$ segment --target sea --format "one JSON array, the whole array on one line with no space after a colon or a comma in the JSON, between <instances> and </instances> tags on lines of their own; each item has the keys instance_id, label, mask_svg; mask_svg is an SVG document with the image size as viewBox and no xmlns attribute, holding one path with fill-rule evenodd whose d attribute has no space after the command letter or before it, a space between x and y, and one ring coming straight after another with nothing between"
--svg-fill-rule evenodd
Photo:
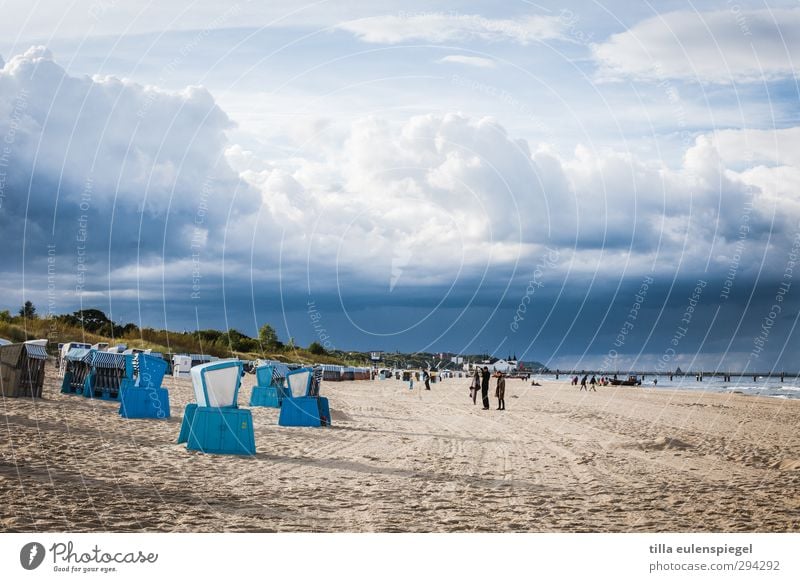
<instances>
[{"instance_id":1,"label":"sea","mask_svg":"<svg viewBox=\"0 0 800 582\"><path fill-rule=\"evenodd\" d=\"M800 377L785 376L783 383L779 377L757 377L754 382L753 376L731 376L731 381L727 382L721 377L704 377L702 382L698 381L695 376L676 376L670 381L669 376L658 376L658 385L653 385L654 375L647 375L641 387L651 390L670 390L707 391L719 393L740 393L746 395L754 395L785 399L800 399ZM534 377L543 379L555 381L555 375L542 374ZM559 380L569 379L568 375L560 374Z\"/></svg>"}]
</instances>

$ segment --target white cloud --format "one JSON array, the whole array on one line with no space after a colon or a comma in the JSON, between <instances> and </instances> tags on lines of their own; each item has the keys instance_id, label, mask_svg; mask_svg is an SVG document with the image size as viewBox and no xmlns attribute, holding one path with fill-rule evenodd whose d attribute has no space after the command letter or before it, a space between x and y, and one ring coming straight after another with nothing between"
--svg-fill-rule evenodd
<instances>
[{"instance_id":1,"label":"white cloud","mask_svg":"<svg viewBox=\"0 0 800 582\"><path fill-rule=\"evenodd\" d=\"M189 87L175 94L112 77L72 77L42 47L35 47L8 60L0 71L0 136L7 138L7 178L4 182L4 204L0 222L10 238L16 235L20 224L29 220L36 236L49 237L54 223L58 227L52 237L74 249L78 215L86 215L91 225L92 249L96 254L113 253L121 265L137 256L155 254L167 260L169 254L191 246L191 236L165 236L152 230L169 224L170 233L189 232L195 226L206 232L208 248L219 246L227 220L258 207L259 197L242 182L223 157L231 122L204 87Z\"/></svg>"},{"instance_id":2,"label":"white cloud","mask_svg":"<svg viewBox=\"0 0 800 582\"><path fill-rule=\"evenodd\" d=\"M535 42L562 38L564 23L557 17L535 15L513 19L493 19L473 14L463 14L439 12L377 16L339 23L338 28L352 33L362 41L370 43L393 44L415 41L424 41L438 43L478 40L493 42L510 41L525 45Z\"/></svg>"},{"instance_id":3,"label":"white cloud","mask_svg":"<svg viewBox=\"0 0 800 582\"><path fill-rule=\"evenodd\" d=\"M462 55L448 55L438 60L439 63L453 63L465 65L482 68L493 68L496 66L496 62L492 59L488 58Z\"/></svg>"},{"instance_id":4,"label":"white cloud","mask_svg":"<svg viewBox=\"0 0 800 582\"><path fill-rule=\"evenodd\" d=\"M365 6L358 3L324 2L300 4L293 0L271 0L267 2L254 2L250 0L225 3L209 0L194 0L189 9L184 1L166 0L144 3L115 0L73 0L67 3L62 0L38 0L34 3L8 2L3 5L3 17L0 21L0 38L29 40L65 37L80 39L92 36L110 36L129 35L170 30L208 30L237 27L257 28L278 27L328 27L344 18L356 18L374 10L394 10L393 3L385 0L374 0Z\"/></svg>"},{"instance_id":5,"label":"white cloud","mask_svg":"<svg viewBox=\"0 0 800 582\"><path fill-rule=\"evenodd\" d=\"M298 150L265 156L226 142L231 123L208 92L198 87L172 94L113 78L70 78L44 50L35 49L9 60L0 73L0 136L14 128L13 173L5 183L0 226L8 239L21 241L21 224L27 224L28 244L44 247L56 213L60 248L73 252L81 195L88 176L92 178L93 246L101 256L111 249L114 269L145 263L136 275L158 281L158 264L185 269L197 240L208 274L222 273L218 260L224 254L225 279L274 278L278 255L283 254L280 278L285 289L302 286L309 266L327 286L338 279L361 287L383 281L388 290L399 256L408 261L396 287L441 285L513 267L518 261L536 257L546 245L557 246L573 259L558 268L615 273L649 270L656 255L663 269L674 270L677 265L702 266L712 248L716 257L731 256L743 204L755 198L756 208L750 222L754 230L770 228L773 209L781 198L786 201L771 233L777 245L787 227L800 218L795 184L800 184L799 129L764 132L726 131L702 135L686 152L682 166L672 168L619 151L594 150L580 145L569 156L558 156L546 144L534 145L513 136L495 119L454 113L419 115L397 122L367 116L350 123L325 119L288 141L313 140ZM317 132L324 136L323 147L312 139ZM111 209L117 222L108 222Z\"/></svg>"},{"instance_id":6,"label":"white cloud","mask_svg":"<svg viewBox=\"0 0 800 582\"><path fill-rule=\"evenodd\" d=\"M713 133L713 141L726 165L743 165L763 164L768 166L785 165L800 167L800 127L794 127L776 130L758 130L754 129L732 130L720 130Z\"/></svg>"},{"instance_id":7,"label":"white cloud","mask_svg":"<svg viewBox=\"0 0 800 582\"><path fill-rule=\"evenodd\" d=\"M727 176L752 186L758 193L756 199L760 211L770 222L775 221L775 226L761 225L761 229L765 231L769 228L787 233L796 233L800 228L800 127L778 130L724 130L716 132L709 137L726 169Z\"/></svg>"},{"instance_id":8,"label":"white cloud","mask_svg":"<svg viewBox=\"0 0 800 582\"><path fill-rule=\"evenodd\" d=\"M676 78L716 83L749 82L793 77L800 58L800 9L760 10L731 10L706 12L677 12L655 16L638 23L627 31L613 35L607 41L592 46L594 57L600 65L598 76L602 78L615 78L627 76L649 79Z\"/></svg>"},{"instance_id":9,"label":"white cloud","mask_svg":"<svg viewBox=\"0 0 800 582\"><path fill-rule=\"evenodd\" d=\"M756 209L749 221L754 230L769 228L775 178L753 168L746 172L733 171L734 161L725 151L745 135L724 134L731 145L720 146L714 134L699 136L678 169L641 159L627 152L599 151L579 146L570 157L558 157L546 145L532 152L527 142L515 139L496 120L450 114L415 116L398 125L375 117L364 118L335 133L345 136L339 148L330 148L323 159L296 157L281 166L244 176L261 191L273 218L287 230L287 247L322 264L335 265L353 278L391 280L392 257L414 255L401 281L429 284L441 276L480 272L486 268L503 268L536 256L546 244L563 248L573 271L648 272L656 258L663 269L703 269L710 250L723 262L731 254L744 205L755 200ZM787 217L800 218L800 208L787 207ZM780 223L773 234L780 240Z\"/></svg>"}]
</instances>

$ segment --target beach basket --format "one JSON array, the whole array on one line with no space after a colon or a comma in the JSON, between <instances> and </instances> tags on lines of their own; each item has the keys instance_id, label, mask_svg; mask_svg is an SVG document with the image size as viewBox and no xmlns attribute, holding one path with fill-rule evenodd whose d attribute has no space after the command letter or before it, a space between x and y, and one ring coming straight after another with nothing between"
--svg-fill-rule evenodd
<instances>
[{"instance_id":1,"label":"beach basket","mask_svg":"<svg viewBox=\"0 0 800 582\"><path fill-rule=\"evenodd\" d=\"M134 366L136 370L135 382L125 380L121 383L120 392L120 405L119 414L125 418L170 418L169 393L161 385L168 368L168 362L158 355L139 353L134 358Z\"/></svg>"},{"instance_id":2,"label":"beach basket","mask_svg":"<svg viewBox=\"0 0 800 582\"><path fill-rule=\"evenodd\" d=\"M133 367L133 355L127 354L112 353L92 350L89 359L90 371L84 383L83 396L90 398L119 401L120 388L124 385L132 385L134 380Z\"/></svg>"},{"instance_id":3,"label":"beach basket","mask_svg":"<svg viewBox=\"0 0 800 582\"><path fill-rule=\"evenodd\" d=\"M0 395L7 397L22 397L41 398L44 378L44 368L47 356L45 346L29 343L21 343L0 346Z\"/></svg>"},{"instance_id":4,"label":"beach basket","mask_svg":"<svg viewBox=\"0 0 800 582\"><path fill-rule=\"evenodd\" d=\"M331 417L328 399L319 395L322 379L322 368L303 368L289 372L286 378L288 390L282 404L279 419L279 426L304 427L331 426Z\"/></svg>"},{"instance_id":5,"label":"beach basket","mask_svg":"<svg viewBox=\"0 0 800 582\"><path fill-rule=\"evenodd\" d=\"M252 413L247 409L239 409L237 404L243 366L240 360L221 360L196 366L191 369L192 382L197 403L188 404L185 409L179 436L178 443L187 443L187 449L206 453L225 454L252 455L256 453Z\"/></svg>"},{"instance_id":6,"label":"beach basket","mask_svg":"<svg viewBox=\"0 0 800 582\"><path fill-rule=\"evenodd\" d=\"M252 390L249 405L254 406L280 408L284 397L284 381L286 376L289 372L288 365L277 362L272 362L257 367L255 372L257 382Z\"/></svg>"},{"instance_id":7,"label":"beach basket","mask_svg":"<svg viewBox=\"0 0 800 582\"><path fill-rule=\"evenodd\" d=\"M323 373L323 381L333 381L337 382L342 380L342 373L343 367L336 365L322 365Z\"/></svg>"},{"instance_id":8,"label":"beach basket","mask_svg":"<svg viewBox=\"0 0 800 582\"><path fill-rule=\"evenodd\" d=\"M93 350L89 348L71 348L64 357L65 369L64 376L62 382L61 393L68 394L83 394L86 381L90 374L91 370L91 361Z\"/></svg>"}]
</instances>

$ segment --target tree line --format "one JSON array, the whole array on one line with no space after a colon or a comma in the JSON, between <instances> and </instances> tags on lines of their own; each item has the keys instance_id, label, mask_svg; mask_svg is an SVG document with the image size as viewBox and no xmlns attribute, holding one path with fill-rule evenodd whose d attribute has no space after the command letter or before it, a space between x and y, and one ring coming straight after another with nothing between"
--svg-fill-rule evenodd
<instances>
[{"instance_id":1,"label":"tree line","mask_svg":"<svg viewBox=\"0 0 800 582\"><path fill-rule=\"evenodd\" d=\"M265 324L260 327L258 337L254 338L235 329L224 331L209 329L178 333L146 327L141 328L133 323L122 324L112 321L103 311L96 309L82 309L69 314L54 315L52 319L68 327L79 328L86 332L112 339L138 339L162 345L175 342L175 336L191 336L206 352L280 352L297 348L292 337L285 343L279 340L277 332L271 325ZM19 310L18 317L14 317L8 310L0 311L0 322L16 323L15 319L30 320L40 319L35 306L31 301L27 301ZM323 355L327 352L320 343L315 341L308 346L308 352L317 355ZM168 342L167 334L171 336L172 342Z\"/></svg>"}]
</instances>

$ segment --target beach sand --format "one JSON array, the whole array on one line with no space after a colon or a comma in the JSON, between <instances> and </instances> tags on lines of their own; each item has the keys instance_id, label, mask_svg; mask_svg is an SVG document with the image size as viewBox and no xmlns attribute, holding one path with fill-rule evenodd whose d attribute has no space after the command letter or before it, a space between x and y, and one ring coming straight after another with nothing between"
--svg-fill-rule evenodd
<instances>
[{"instance_id":1,"label":"beach sand","mask_svg":"<svg viewBox=\"0 0 800 582\"><path fill-rule=\"evenodd\" d=\"M2 399L0 453L0 531L310 531L403 532L497 531L546 532L800 531L800 402L731 394L657 391L651 388L599 388L597 393L580 392L566 383L546 382L539 388L519 380L507 380L506 411L483 411L468 399L468 379L448 379L426 392L395 380L323 383L322 393L331 399L333 428L284 428L277 426L277 409L253 408L257 451L255 457L217 456L188 451L176 441L185 404L194 400L190 380L168 378L173 417L168 420L128 420L118 417L118 404L58 394L59 380L49 363L43 400ZM247 375L239 403L245 406L255 377Z\"/></svg>"}]
</instances>

